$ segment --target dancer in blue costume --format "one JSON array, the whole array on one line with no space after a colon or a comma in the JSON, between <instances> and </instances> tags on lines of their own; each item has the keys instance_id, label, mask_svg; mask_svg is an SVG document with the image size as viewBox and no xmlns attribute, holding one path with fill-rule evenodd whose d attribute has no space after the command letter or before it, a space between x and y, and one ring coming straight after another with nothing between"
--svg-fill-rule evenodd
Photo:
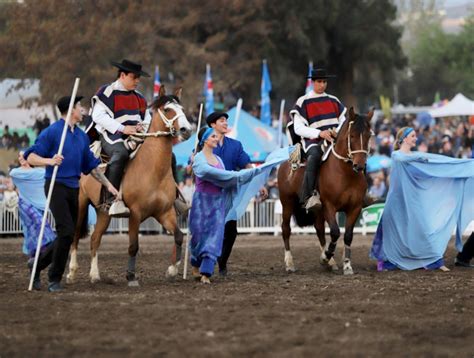
<instances>
[{"instance_id":1,"label":"dancer in blue costume","mask_svg":"<svg viewBox=\"0 0 474 358\"><path fill-rule=\"evenodd\" d=\"M18 158L20 166L11 170L10 173L14 184L17 188L19 193L19 214L23 232L24 238L22 250L30 259L34 257L37 245L46 199L44 192L45 172L45 168L42 167L32 168L24 158L22 152L20 152ZM54 241L56 237L49 223L46 222L42 243L41 252L44 252L49 245Z\"/></svg>"},{"instance_id":2,"label":"dancer in blue costume","mask_svg":"<svg viewBox=\"0 0 474 358\"><path fill-rule=\"evenodd\" d=\"M193 276L199 279L204 283L210 283L209 277L213 274L217 258L221 255L225 223L230 220L236 220L243 215L250 199L255 196L266 181L272 169L289 158L289 154L293 148L283 148L272 153L264 164L257 168L234 171L225 170L221 158L212 153L218 142L218 137L212 128L203 128L198 135L199 143L198 152L194 158L193 169L196 179L196 188L193 198L190 216L189 228L192 236L191 241L191 260Z\"/></svg>"},{"instance_id":3,"label":"dancer in blue costume","mask_svg":"<svg viewBox=\"0 0 474 358\"><path fill-rule=\"evenodd\" d=\"M413 270L418 268L449 270L444 264L443 257L452 233L456 227L456 246L460 252L462 247L461 234L474 217L474 195L468 190L474 186L474 159L455 159L439 155L410 151L416 144L417 137L413 128L405 127L398 132L396 142L400 149L392 152L392 168L390 186L384 211L376 233L371 251L371 257L378 259L378 270L394 269Z\"/></svg>"}]
</instances>

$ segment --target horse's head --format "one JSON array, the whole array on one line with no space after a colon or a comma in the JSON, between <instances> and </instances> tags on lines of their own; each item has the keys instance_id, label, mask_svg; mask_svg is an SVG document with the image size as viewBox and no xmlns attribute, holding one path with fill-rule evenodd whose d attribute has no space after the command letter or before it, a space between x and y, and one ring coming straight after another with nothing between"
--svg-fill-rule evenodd
<instances>
[{"instance_id":1,"label":"horse's head","mask_svg":"<svg viewBox=\"0 0 474 358\"><path fill-rule=\"evenodd\" d=\"M365 169L366 164L369 153L369 142L373 133L371 129L370 122L373 115L372 109L366 116L360 115L355 113L352 107L351 107L346 121L341 129L337 139L337 144L344 147L347 154L345 160L351 163L353 170L357 173ZM344 153L340 148L338 153Z\"/></svg>"},{"instance_id":2,"label":"horse's head","mask_svg":"<svg viewBox=\"0 0 474 358\"><path fill-rule=\"evenodd\" d=\"M161 122L161 127L164 125L170 132L172 136L178 136L185 140L189 138L192 132L191 126L187 119L180 102L182 89L180 88L175 91L174 95L166 95L165 88L163 84L160 88L159 96L155 100L152 105L154 113L153 117L158 116L160 120L153 120L153 124L157 125ZM160 130L158 127L153 130Z\"/></svg>"}]
</instances>

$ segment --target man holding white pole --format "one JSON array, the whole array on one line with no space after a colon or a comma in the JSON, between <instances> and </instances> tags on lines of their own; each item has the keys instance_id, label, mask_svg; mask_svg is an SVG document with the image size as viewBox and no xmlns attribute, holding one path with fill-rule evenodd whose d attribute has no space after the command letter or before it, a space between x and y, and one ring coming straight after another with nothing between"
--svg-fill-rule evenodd
<instances>
[{"instance_id":1,"label":"man holding white pole","mask_svg":"<svg viewBox=\"0 0 474 358\"><path fill-rule=\"evenodd\" d=\"M24 156L30 165L37 166L46 166L45 181L45 191L47 195L51 184L53 188L50 204L50 208L56 223L57 238L51 248L39 256L33 288L40 289L39 273L50 265L48 291L55 292L63 290L60 283L64 272L74 234L77 219L78 209L79 180L82 173L86 174L90 173L115 196L119 195L117 190L97 168L100 163L90 150L88 137L77 125L82 119L83 112L80 102L82 96L74 97L74 102L68 124L65 119L72 97L63 97L58 101L57 106L62 115L61 119L51 125L42 132L32 147L25 151ZM65 125L68 126L61 154L58 154L61 143L62 133ZM53 166L58 166L56 178L56 182L52 182Z\"/></svg>"}]
</instances>

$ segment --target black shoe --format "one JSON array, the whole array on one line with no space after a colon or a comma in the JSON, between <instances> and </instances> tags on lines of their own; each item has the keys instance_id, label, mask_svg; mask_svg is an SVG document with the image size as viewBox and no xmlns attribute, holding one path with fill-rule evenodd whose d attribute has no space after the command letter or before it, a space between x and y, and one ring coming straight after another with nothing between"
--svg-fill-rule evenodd
<instances>
[{"instance_id":1,"label":"black shoe","mask_svg":"<svg viewBox=\"0 0 474 358\"><path fill-rule=\"evenodd\" d=\"M470 268L474 268L474 265L470 264L470 262L469 261L465 261L461 260L456 257L454 261L454 265L460 267Z\"/></svg>"},{"instance_id":2,"label":"black shoe","mask_svg":"<svg viewBox=\"0 0 474 358\"><path fill-rule=\"evenodd\" d=\"M33 280L33 286L32 286L34 290L41 290L41 286L40 271L37 269L35 276ZM32 258L33 259L29 259L27 264L29 271L30 275L28 276L31 277L31 275L33 268L34 263L34 259Z\"/></svg>"},{"instance_id":3,"label":"black shoe","mask_svg":"<svg viewBox=\"0 0 474 358\"><path fill-rule=\"evenodd\" d=\"M48 286L48 291L51 292L62 292L63 290L63 289L59 282L50 282Z\"/></svg>"}]
</instances>

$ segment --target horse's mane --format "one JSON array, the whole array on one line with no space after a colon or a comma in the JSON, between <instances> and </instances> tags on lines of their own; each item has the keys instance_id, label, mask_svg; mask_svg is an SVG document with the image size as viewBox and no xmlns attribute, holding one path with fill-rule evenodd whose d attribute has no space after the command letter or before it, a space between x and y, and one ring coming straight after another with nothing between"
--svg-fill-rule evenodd
<instances>
[{"instance_id":1,"label":"horse's mane","mask_svg":"<svg viewBox=\"0 0 474 358\"><path fill-rule=\"evenodd\" d=\"M370 131L370 127L369 123L366 119L365 116L358 114L355 115L355 119L353 125L353 126L358 134L363 133L366 131Z\"/></svg>"},{"instance_id":2,"label":"horse's mane","mask_svg":"<svg viewBox=\"0 0 474 358\"><path fill-rule=\"evenodd\" d=\"M167 103L171 102L175 102L179 104L180 104L180 101L178 97L173 95L165 95L156 98L151 105L151 107L154 111L155 110L161 107Z\"/></svg>"}]
</instances>

